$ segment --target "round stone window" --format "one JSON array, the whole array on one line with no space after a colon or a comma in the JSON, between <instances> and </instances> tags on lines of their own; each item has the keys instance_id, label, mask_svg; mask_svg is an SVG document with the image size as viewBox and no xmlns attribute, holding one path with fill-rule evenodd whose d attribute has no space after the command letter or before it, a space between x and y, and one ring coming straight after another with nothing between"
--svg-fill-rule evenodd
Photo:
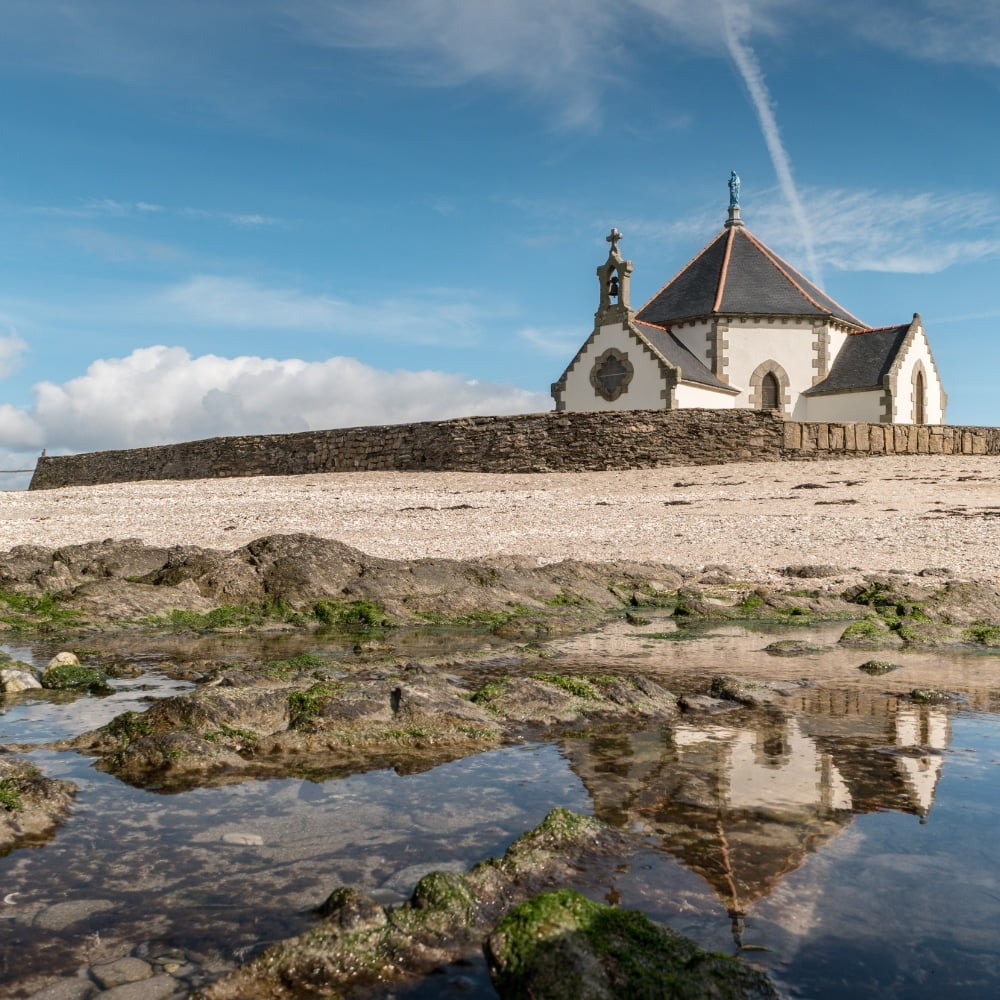
<instances>
[{"instance_id":1,"label":"round stone window","mask_svg":"<svg viewBox=\"0 0 1000 1000\"><path fill-rule=\"evenodd\" d=\"M597 394L610 401L615 400L626 391L635 371L625 354L613 348L604 352L595 362L590 374L590 380Z\"/></svg>"}]
</instances>

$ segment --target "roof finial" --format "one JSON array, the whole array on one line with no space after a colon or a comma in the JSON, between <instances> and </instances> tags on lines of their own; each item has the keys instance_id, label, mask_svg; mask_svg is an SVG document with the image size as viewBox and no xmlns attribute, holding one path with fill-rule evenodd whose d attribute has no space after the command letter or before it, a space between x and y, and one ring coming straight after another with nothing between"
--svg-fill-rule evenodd
<instances>
[{"instance_id":1,"label":"roof finial","mask_svg":"<svg viewBox=\"0 0 1000 1000\"><path fill-rule=\"evenodd\" d=\"M743 223L740 216L740 194L741 182L739 177L735 170L732 170L729 178L728 185L730 193L728 218L726 224L726 228L735 226L742 227Z\"/></svg>"},{"instance_id":2,"label":"roof finial","mask_svg":"<svg viewBox=\"0 0 1000 1000\"><path fill-rule=\"evenodd\" d=\"M611 244L611 254L618 254L618 242L624 235L617 230L618 229L613 227L609 235L604 239Z\"/></svg>"}]
</instances>

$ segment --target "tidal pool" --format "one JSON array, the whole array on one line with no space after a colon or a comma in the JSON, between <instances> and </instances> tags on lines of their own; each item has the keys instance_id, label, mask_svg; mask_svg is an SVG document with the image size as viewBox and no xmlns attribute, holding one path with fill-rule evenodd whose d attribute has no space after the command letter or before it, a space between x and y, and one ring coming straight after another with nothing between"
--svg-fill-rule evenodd
<instances>
[{"instance_id":1,"label":"tidal pool","mask_svg":"<svg viewBox=\"0 0 1000 1000\"><path fill-rule=\"evenodd\" d=\"M635 852L602 869L572 872L571 882L593 897L636 907L713 949L739 954L768 971L783 992L796 997L976 998L1000 994L1000 856L993 836L1000 823L1000 658L958 651L890 654L903 669L875 679L856 670L872 654L835 648L806 657L778 659L762 652L770 640L787 635L829 644L841 626L781 633L731 625L670 641L668 623L654 623L645 633L620 626L551 644L560 669L630 670L654 676L667 687L706 685L713 673L817 680L767 708L711 714L689 713L647 728L597 725L456 760L413 774L384 769L333 778L307 774L166 794L134 788L94 769L90 757L41 749L28 755L47 775L73 780L80 789L71 815L42 847L14 849L0 860L0 994L25 998L53 979L123 954L176 953L178 992L216 977L272 941L302 931L313 919L309 911L341 883L355 886L388 904L404 900L420 876L433 868L465 869L481 858L496 854L558 804L635 832ZM37 743L82 731L186 685L160 674L162 647L134 659L146 667L143 677L113 682L119 693L108 699L10 699L0 710L0 743ZM419 982L386 988L382 997L495 996L479 956ZM931 679L968 697L950 704L916 705L901 695ZM51 648L0 646L13 655L43 663ZM289 637L288 651L319 650L318 639Z\"/></svg>"}]
</instances>

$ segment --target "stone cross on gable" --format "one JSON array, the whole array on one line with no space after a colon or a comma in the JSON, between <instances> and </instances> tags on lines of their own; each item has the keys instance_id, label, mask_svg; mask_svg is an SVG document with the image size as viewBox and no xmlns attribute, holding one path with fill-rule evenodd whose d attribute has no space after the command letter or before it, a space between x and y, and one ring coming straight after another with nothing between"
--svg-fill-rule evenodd
<instances>
[{"instance_id":1,"label":"stone cross on gable","mask_svg":"<svg viewBox=\"0 0 1000 1000\"><path fill-rule=\"evenodd\" d=\"M605 240L611 244L611 253L614 254L618 252L618 241L622 238L622 234L616 228L612 228L610 233Z\"/></svg>"}]
</instances>

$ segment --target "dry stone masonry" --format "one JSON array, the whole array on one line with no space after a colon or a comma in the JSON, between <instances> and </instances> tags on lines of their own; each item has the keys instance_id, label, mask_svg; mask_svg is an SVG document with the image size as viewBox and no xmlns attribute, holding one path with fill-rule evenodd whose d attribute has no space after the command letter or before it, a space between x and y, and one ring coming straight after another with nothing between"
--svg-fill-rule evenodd
<instances>
[{"instance_id":1,"label":"dry stone masonry","mask_svg":"<svg viewBox=\"0 0 1000 1000\"><path fill-rule=\"evenodd\" d=\"M783 420L777 413L746 410L689 410L578 412L463 418L434 422L310 431L290 434L223 437L154 447L39 458L30 488L35 490L106 483L358 471L458 471L509 473L595 471L725 462L800 460L892 454L1000 455L1000 428L852 423L806 423Z\"/></svg>"}]
</instances>

